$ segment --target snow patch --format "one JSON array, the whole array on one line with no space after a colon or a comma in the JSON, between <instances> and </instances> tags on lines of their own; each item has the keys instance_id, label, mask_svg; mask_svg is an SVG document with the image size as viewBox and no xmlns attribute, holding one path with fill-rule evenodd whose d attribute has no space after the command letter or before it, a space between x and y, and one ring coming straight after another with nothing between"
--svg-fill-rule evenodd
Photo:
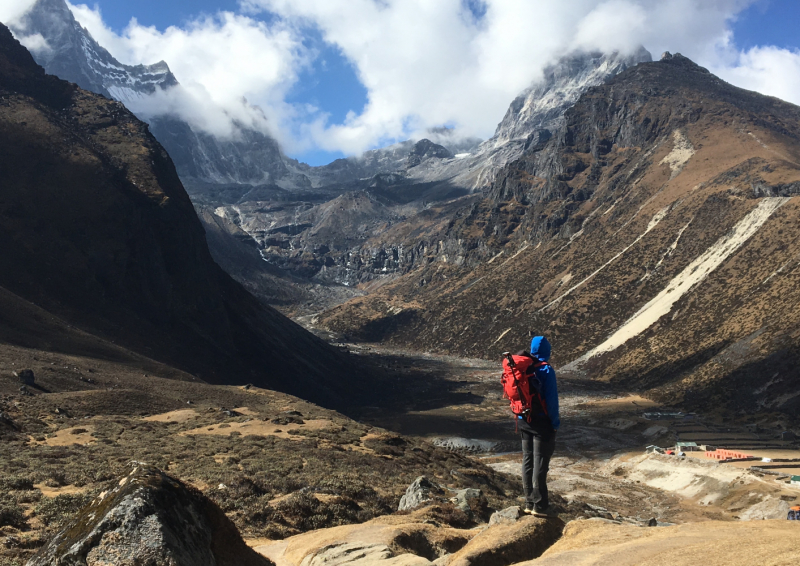
<instances>
[{"instance_id":1,"label":"snow patch","mask_svg":"<svg viewBox=\"0 0 800 566\"><path fill-rule=\"evenodd\" d=\"M762 198L760 204L749 213L727 234L720 239L690 264L678 275L657 295L645 305L605 341L569 365L576 367L593 357L614 350L632 338L639 335L670 311L675 303L710 274L754 235L776 210L790 199L784 197Z\"/></svg>"},{"instance_id":2,"label":"snow patch","mask_svg":"<svg viewBox=\"0 0 800 566\"><path fill-rule=\"evenodd\" d=\"M677 176L695 152L694 148L690 142L679 129L673 132L673 141L674 145L673 150L659 163L662 165L667 164L670 168L672 172L671 179Z\"/></svg>"}]
</instances>

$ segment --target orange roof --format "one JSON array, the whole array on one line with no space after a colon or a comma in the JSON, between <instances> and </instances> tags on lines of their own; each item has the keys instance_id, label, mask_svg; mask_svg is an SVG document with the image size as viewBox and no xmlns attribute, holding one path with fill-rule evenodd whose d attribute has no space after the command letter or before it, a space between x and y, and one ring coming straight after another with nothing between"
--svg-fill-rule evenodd
<instances>
[{"instance_id":1,"label":"orange roof","mask_svg":"<svg viewBox=\"0 0 800 566\"><path fill-rule=\"evenodd\" d=\"M791 507L791 510L794 511L800 511L800 505L796 506Z\"/></svg>"}]
</instances>

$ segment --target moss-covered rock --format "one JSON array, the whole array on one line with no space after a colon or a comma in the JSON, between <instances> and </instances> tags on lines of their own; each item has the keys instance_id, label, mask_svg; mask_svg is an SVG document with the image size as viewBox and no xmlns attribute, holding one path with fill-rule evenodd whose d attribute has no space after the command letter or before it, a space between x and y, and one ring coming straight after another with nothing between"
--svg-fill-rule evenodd
<instances>
[{"instance_id":1,"label":"moss-covered rock","mask_svg":"<svg viewBox=\"0 0 800 566\"><path fill-rule=\"evenodd\" d=\"M218 506L195 489L169 476L156 467L132 461L130 473L121 479L115 487L102 493L77 514L76 518L61 531L28 562L28 566L104 565L127 566L273 566L271 562L257 554L245 544L236 528Z\"/></svg>"}]
</instances>

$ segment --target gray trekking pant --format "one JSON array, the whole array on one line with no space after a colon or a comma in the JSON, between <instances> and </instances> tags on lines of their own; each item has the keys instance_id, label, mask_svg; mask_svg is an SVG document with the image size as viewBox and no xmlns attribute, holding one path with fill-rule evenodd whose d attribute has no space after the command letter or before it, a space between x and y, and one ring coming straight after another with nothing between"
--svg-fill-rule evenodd
<instances>
[{"instance_id":1,"label":"gray trekking pant","mask_svg":"<svg viewBox=\"0 0 800 566\"><path fill-rule=\"evenodd\" d=\"M548 419L547 423L535 422L530 424L522 420L518 421L521 436L523 457L522 468L523 489L526 501L526 507L530 509L543 510L549 506L548 490L546 480L550 461L555 449L555 431L553 431Z\"/></svg>"}]
</instances>

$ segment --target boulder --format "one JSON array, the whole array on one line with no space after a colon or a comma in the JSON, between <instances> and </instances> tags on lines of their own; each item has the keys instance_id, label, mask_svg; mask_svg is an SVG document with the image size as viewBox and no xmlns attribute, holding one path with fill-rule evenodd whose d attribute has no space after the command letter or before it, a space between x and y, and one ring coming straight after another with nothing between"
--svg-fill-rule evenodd
<instances>
[{"instance_id":1,"label":"boulder","mask_svg":"<svg viewBox=\"0 0 800 566\"><path fill-rule=\"evenodd\" d=\"M474 520L479 521L486 521L490 515L488 500L481 490L473 488L467 488L455 491L456 496L449 499L457 508L464 512Z\"/></svg>"},{"instance_id":2,"label":"boulder","mask_svg":"<svg viewBox=\"0 0 800 566\"><path fill-rule=\"evenodd\" d=\"M431 502L436 498L442 498L445 494L444 489L424 476L420 476L409 486L399 502L398 511L407 511L415 508L423 504Z\"/></svg>"},{"instance_id":3,"label":"boulder","mask_svg":"<svg viewBox=\"0 0 800 566\"><path fill-rule=\"evenodd\" d=\"M24 369L19 371L15 371L14 374L19 380L20 384L27 386L35 386L35 376L33 370L29 369Z\"/></svg>"},{"instance_id":4,"label":"boulder","mask_svg":"<svg viewBox=\"0 0 800 566\"><path fill-rule=\"evenodd\" d=\"M523 515L522 511L519 506L512 506L492 514L489 521L489 526L505 523L516 523Z\"/></svg>"},{"instance_id":5,"label":"boulder","mask_svg":"<svg viewBox=\"0 0 800 566\"><path fill-rule=\"evenodd\" d=\"M100 494L28 562L28 566L64 566L69 565L108 566L275 566L272 562L255 552L245 544L236 528L217 505L197 490L146 464L132 461L130 473L109 490Z\"/></svg>"},{"instance_id":6,"label":"boulder","mask_svg":"<svg viewBox=\"0 0 800 566\"><path fill-rule=\"evenodd\" d=\"M479 489L468 488L456 491L455 497L451 498L451 502L458 508L467 513L471 512L470 500L478 500L485 497Z\"/></svg>"}]
</instances>

